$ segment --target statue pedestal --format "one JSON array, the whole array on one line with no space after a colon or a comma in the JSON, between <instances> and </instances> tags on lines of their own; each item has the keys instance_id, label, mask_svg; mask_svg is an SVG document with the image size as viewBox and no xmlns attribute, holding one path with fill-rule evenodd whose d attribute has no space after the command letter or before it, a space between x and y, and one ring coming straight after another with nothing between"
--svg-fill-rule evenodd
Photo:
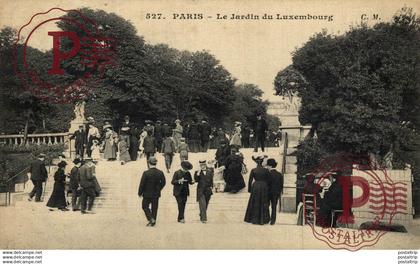
<instances>
[{"instance_id":1,"label":"statue pedestal","mask_svg":"<svg viewBox=\"0 0 420 264\"><path fill-rule=\"evenodd\" d=\"M296 212L297 194L299 193L297 190L297 160L295 154L296 148L301 140L305 139L311 128L311 126L302 126L299 121L299 110L301 101L299 97L295 96L288 97L284 97L279 96L272 99L268 108L268 113L277 116L280 120L282 124L280 128L283 134L283 140L285 139L285 135L287 132L288 144L285 154L283 152L284 163L284 185L283 194L281 198L281 209L283 212L292 213Z\"/></svg>"},{"instance_id":2,"label":"statue pedestal","mask_svg":"<svg viewBox=\"0 0 420 264\"><path fill-rule=\"evenodd\" d=\"M84 125L83 126L87 123L84 116L84 111L85 103L83 100L82 102L76 103L75 108L74 106L75 119L70 122L70 127L68 132L69 136L73 134L74 132L78 130L80 125ZM69 142L67 147L66 156L72 159L76 156L75 153L75 141L73 140L71 141L67 141Z\"/></svg>"},{"instance_id":3,"label":"statue pedestal","mask_svg":"<svg viewBox=\"0 0 420 264\"><path fill-rule=\"evenodd\" d=\"M83 126L87 123L86 122L85 120L72 120L70 123L70 127L68 132L69 134L73 134L76 130L78 130L80 125L84 125Z\"/></svg>"}]
</instances>

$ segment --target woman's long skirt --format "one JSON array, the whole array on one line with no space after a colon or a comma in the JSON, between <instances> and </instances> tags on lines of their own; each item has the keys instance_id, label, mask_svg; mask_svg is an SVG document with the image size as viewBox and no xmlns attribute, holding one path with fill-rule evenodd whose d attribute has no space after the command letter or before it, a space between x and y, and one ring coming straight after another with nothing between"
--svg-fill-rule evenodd
<instances>
[{"instance_id":1,"label":"woman's long skirt","mask_svg":"<svg viewBox=\"0 0 420 264\"><path fill-rule=\"evenodd\" d=\"M108 140L105 142L104 153L104 159L108 160L109 159L116 159L117 155L117 147L115 142Z\"/></svg>"},{"instance_id":2,"label":"woman's long skirt","mask_svg":"<svg viewBox=\"0 0 420 264\"><path fill-rule=\"evenodd\" d=\"M257 181L253 183L249 200L246 212L244 221L249 223L262 225L270 222L269 208L268 197L268 190L267 183L263 181Z\"/></svg>"},{"instance_id":3,"label":"woman's long skirt","mask_svg":"<svg viewBox=\"0 0 420 264\"><path fill-rule=\"evenodd\" d=\"M235 193L240 191L241 190L246 186L245 183L242 173L242 164L231 164L224 172L226 186L224 191L227 192L231 192Z\"/></svg>"},{"instance_id":4,"label":"woman's long skirt","mask_svg":"<svg viewBox=\"0 0 420 264\"><path fill-rule=\"evenodd\" d=\"M65 196L65 184L62 182L55 182L54 185L52 193L48 201L47 206L53 208L59 208L61 209L66 207L68 205L67 204Z\"/></svg>"}]
</instances>

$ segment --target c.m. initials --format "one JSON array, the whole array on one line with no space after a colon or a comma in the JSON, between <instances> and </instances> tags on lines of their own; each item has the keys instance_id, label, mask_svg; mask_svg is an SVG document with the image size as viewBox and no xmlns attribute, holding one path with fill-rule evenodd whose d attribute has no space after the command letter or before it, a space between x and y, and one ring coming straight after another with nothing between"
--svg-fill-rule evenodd
<instances>
[{"instance_id":1,"label":"c.m. initials","mask_svg":"<svg viewBox=\"0 0 420 264\"><path fill-rule=\"evenodd\" d=\"M363 21L371 19L372 20L380 20L381 18L380 19L379 14L373 14L370 16L366 14L362 14L361 16L361 20L363 20Z\"/></svg>"}]
</instances>

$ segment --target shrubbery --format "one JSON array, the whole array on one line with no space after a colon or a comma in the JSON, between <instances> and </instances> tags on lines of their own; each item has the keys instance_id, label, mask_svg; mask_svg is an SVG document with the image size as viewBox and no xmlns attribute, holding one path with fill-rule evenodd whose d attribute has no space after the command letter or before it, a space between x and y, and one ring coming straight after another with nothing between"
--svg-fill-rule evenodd
<instances>
[{"instance_id":1,"label":"shrubbery","mask_svg":"<svg viewBox=\"0 0 420 264\"><path fill-rule=\"evenodd\" d=\"M8 145L0 146L0 182L4 182L11 177L12 177L26 168L29 167L30 163L41 153L46 154L46 164L51 164L52 160L58 157L65 149L65 144L50 145L44 144L39 145L35 144L28 144L26 145ZM24 179L19 178L18 181L22 181Z\"/></svg>"},{"instance_id":2,"label":"shrubbery","mask_svg":"<svg viewBox=\"0 0 420 264\"><path fill-rule=\"evenodd\" d=\"M322 148L322 147L316 139L311 138L307 138L299 144L297 148L296 154L297 158L297 172L298 178L302 178L306 173L310 172L316 168L321 160L329 154Z\"/></svg>"}]
</instances>

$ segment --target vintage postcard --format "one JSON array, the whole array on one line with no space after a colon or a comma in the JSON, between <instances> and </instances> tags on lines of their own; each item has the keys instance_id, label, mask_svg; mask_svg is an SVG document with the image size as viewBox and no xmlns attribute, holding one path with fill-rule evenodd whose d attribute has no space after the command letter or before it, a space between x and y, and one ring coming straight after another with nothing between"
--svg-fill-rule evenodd
<instances>
[{"instance_id":1,"label":"vintage postcard","mask_svg":"<svg viewBox=\"0 0 420 264\"><path fill-rule=\"evenodd\" d=\"M81 0L75 1L53 0L0 0L0 174L0 245L5 263L19 258L42 264L41 250L52 249L286 249L303 250L324 249L344 252L375 249L400 250L394 261L416 261L420 242L420 73L420 2L416 0L399 1L275 0L250 1L158 0Z\"/></svg>"}]
</instances>

